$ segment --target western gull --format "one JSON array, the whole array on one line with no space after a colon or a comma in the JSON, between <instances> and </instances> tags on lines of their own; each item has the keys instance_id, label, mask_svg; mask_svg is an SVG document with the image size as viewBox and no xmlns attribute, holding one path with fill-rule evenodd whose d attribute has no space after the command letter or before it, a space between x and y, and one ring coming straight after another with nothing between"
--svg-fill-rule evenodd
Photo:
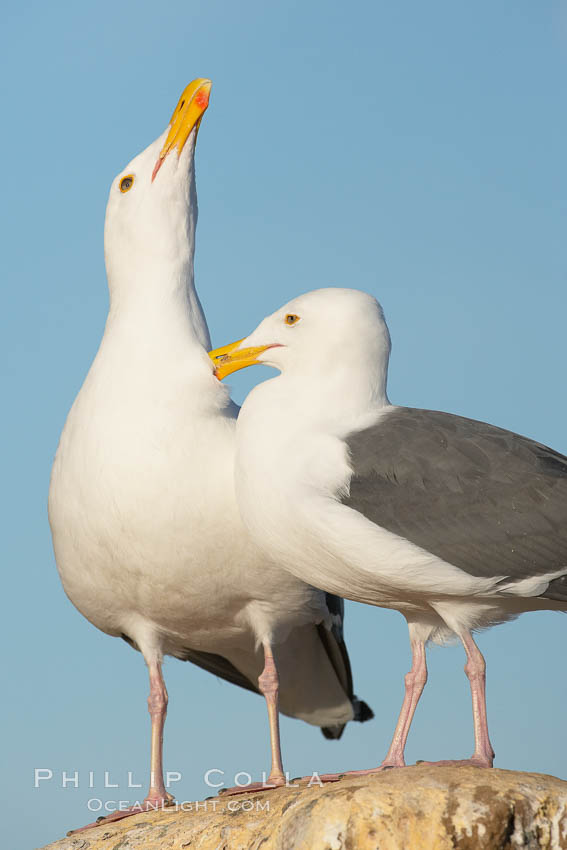
<instances>
[{"instance_id":1,"label":"western gull","mask_svg":"<svg viewBox=\"0 0 567 850\"><path fill-rule=\"evenodd\" d=\"M49 498L49 514L57 565L67 597L92 624L110 635L121 637L141 652L149 668L151 731L150 789L143 803L107 818L111 820L173 801L163 782L162 739L168 696L161 670L164 654L191 662L242 687L265 695L268 708L272 762L268 786L284 784L277 710L323 728L324 736L337 739L347 721L372 717L371 710L354 696L349 661L342 633L343 601L311 587L270 562L251 541L240 519L234 492L233 470L237 408L216 378L207 351L210 346L209 332L194 285L193 266L197 205L194 165L195 140L212 85L208 79L196 79L184 90L166 131L112 180L105 221L105 254L111 306L100 348L65 423L53 467Z\"/></svg>"},{"instance_id":2,"label":"western gull","mask_svg":"<svg viewBox=\"0 0 567 850\"><path fill-rule=\"evenodd\" d=\"M387 395L387 373L391 338L379 303L367 293L340 288L318 290L299 297L268 317L245 339L210 353L220 378L253 363L265 363L282 373L252 389L241 410L237 426L236 491L242 516L255 541L269 557L306 582L346 598L400 611L408 622L413 664L405 679L405 696L390 748L378 769L404 766L404 750L412 718L427 679L425 644L457 636L464 646L472 699L475 746L471 759L451 763L492 767L494 755L486 722L485 661L471 633L536 609L567 611L567 458L542 444L488 424L448 413L390 405Z\"/></svg>"}]
</instances>

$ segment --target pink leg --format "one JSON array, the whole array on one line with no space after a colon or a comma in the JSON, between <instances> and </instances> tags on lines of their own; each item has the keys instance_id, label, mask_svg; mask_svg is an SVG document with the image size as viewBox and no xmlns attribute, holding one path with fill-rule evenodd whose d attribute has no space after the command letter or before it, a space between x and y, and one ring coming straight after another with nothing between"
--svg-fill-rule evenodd
<instances>
[{"instance_id":1,"label":"pink leg","mask_svg":"<svg viewBox=\"0 0 567 850\"><path fill-rule=\"evenodd\" d=\"M404 752L410 728L416 708L428 678L426 660L425 645L423 641L412 641L412 667L410 671L405 677L405 695L398 721L390 747L380 768L393 767L401 767L405 766Z\"/></svg>"},{"instance_id":2,"label":"pink leg","mask_svg":"<svg viewBox=\"0 0 567 850\"><path fill-rule=\"evenodd\" d=\"M231 795L264 790L275 787L285 785L286 779L283 769L280 742L279 717L279 679L270 643L265 642L264 647L264 668L258 680L259 688L266 701L268 713L271 748L271 770L266 783L256 783L242 787L238 786L220 790L221 795Z\"/></svg>"},{"instance_id":3,"label":"pink leg","mask_svg":"<svg viewBox=\"0 0 567 850\"><path fill-rule=\"evenodd\" d=\"M163 734L168 702L168 696L161 668L161 662L150 665L150 694L148 698L148 707L151 719L151 752L150 775L150 788L144 802L156 803L160 805L172 802L174 798L165 788L163 776Z\"/></svg>"},{"instance_id":4,"label":"pink leg","mask_svg":"<svg viewBox=\"0 0 567 850\"><path fill-rule=\"evenodd\" d=\"M157 810L171 803L174 798L165 788L163 777L163 733L168 701L168 697L161 669L161 662L156 661L149 663L150 685L150 694L148 698L148 706L151 719L150 787L147 795L140 805L135 806L113 813L77 830L72 830L69 835L89 829L96 826L119 820L140 812Z\"/></svg>"},{"instance_id":5,"label":"pink leg","mask_svg":"<svg viewBox=\"0 0 567 850\"><path fill-rule=\"evenodd\" d=\"M425 646L424 640L411 639L412 653L412 666L410 672L405 675L405 693L403 703L390 747L382 763L377 767L364 770L350 771L340 774L327 774L320 777L324 781L332 781L343 775L365 775L379 772L388 768L405 766L404 752L410 728L417 705L427 681L427 672Z\"/></svg>"},{"instance_id":6,"label":"pink leg","mask_svg":"<svg viewBox=\"0 0 567 850\"><path fill-rule=\"evenodd\" d=\"M460 635L467 657L467 662L464 669L470 683L472 701L475 747L473 755L470 759L458 760L448 760L436 762L427 762L427 764L446 765L466 765L489 768L493 767L494 752L490 741L487 722L485 660L473 639L471 634L467 631Z\"/></svg>"},{"instance_id":7,"label":"pink leg","mask_svg":"<svg viewBox=\"0 0 567 850\"><path fill-rule=\"evenodd\" d=\"M281 751L279 721L279 679L270 644L264 644L265 662L264 669L258 680L260 689L266 700L269 722L271 750L271 770L268 779L268 784L279 785L285 784L285 778L282 761Z\"/></svg>"},{"instance_id":8,"label":"pink leg","mask_svg":"<svg viewBox=\"0 0 567 850\"><path fill-rule=\"evenodd\" d=\"M488 729L486 701L486 666L485 659L474 641L470 632L466 632L461 638L467 655L467 662L465 666L465 672L469 680L471 689L475 743L475 749L471 761L485 767L492 767L495 754L490 741Z\"/></svg>"}]
</instances>

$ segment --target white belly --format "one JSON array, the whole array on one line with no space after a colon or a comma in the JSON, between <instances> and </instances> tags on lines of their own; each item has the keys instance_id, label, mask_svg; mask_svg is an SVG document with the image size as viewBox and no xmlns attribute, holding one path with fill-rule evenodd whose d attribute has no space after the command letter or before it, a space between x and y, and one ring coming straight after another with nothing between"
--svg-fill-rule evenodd
<instances>
[{"instance_id":1,"label":"white belly","mask_svg":"<svg viewBox=\"0 0 567 850\"><path fill-rule=\"evenodd\" d=\"M68 417L54 464L49 501L50 519L58 569L67 595L84 616L105 633L134 637L139 624L155 633L165 652L175 652L187 647L217 653L229 646L249 649L265 636L282 641L293 626L320 620L324 611L322 594L264 560L250 541L240 520L234 495L232 465L234 421L217 415L206 422L196 419L193 410L143 402L143 410L118 394L116 404L102 403L89 379Z\"/></svg>"}]
</instances>

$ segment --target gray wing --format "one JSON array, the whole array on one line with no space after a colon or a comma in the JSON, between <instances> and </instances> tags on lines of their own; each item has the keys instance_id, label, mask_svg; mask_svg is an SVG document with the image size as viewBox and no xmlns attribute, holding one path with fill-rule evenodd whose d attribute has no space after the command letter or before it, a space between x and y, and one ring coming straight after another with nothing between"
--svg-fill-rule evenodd
<instances>
[{"instance_id":1,"label":"gray wing","mask_svg":"<svg viewBox=\"0 0 567 850\"><path fill-rule=\"evenodd\" d=\"M374 425L346 437L353 470L349 495L341 500L372 521L474 576L487 577L500 575L519 580L567 568L567 458L532 440L488 424L441 412L407 408L395 408ZM567 580L560 578L551 582L544 597L567 600Z\"/></svg>"},{"instance_id":2,"label":"gray wing","mask_svg":"<svg viewBox=\"0 0 567 850\"><path fill-rule=\"evenodd\" d=\"M256 693L260 693L258 686L252 682L243 674L227 659L222 656L216 654L199 651L187 648L178 657L182 660L189 661L202 669L243 688Z\"/></svg>"},{"instance_id":3,"label":"gray wing","mask_svg":"<svg viewBox=\"0 0 567 850\"><path fill-rule=\"evenodd\" d=\"M191 648L184 648L174 654L176 657L183 661L189 661L202 669L243 688L259 694L259 687L252 682L243 674L227 659L222 656L212 653L190 649ZM121 633L121 637L135 650L140 651L139 647L133 639L125 633Z\"/></svg>"},{"instance_id":4,"label":"gray wing","mask_svg":"<svg viewBox=\"0 0 567 850\"><path fill-rule=\"evenodd\" d=\"M325 594L330 613L339 616L340 620L334 622L330 634L324 626L317 626L317 632L337 677L352 704L354 713L353 720L361 722L371 719L374 715L369 706L354 695L350 662L343 635L344 603L342 599L331 594ZM252 681L242 673L225 657L212 653L185 648L176 655L181 660L188 661L205 670L238 686L255 693L260 693L257 683ZM345 727L342 725L321 727L321 731L325 738L332 739L340 738ZM135 648L138 648L124 633L122 637Z\"/></svg>"}]
</instances>

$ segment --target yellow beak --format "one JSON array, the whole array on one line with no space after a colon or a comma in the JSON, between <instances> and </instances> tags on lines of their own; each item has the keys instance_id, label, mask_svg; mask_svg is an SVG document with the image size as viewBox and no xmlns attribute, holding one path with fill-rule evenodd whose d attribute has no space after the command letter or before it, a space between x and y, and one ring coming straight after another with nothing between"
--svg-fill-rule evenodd
<instances>
[{"instance_id":1,"label":"yellow beak","mask_svg":"<svg viewBox=\"0 0 567 850\"><path fill-rule=\"evenodd\" d=\"M220 380L234 372L244 368L258 363L258 358L261 353L270 348L278 346L270 345L252 347L235 350L244 340L239 340L212 351L208 354L215 366L215 375Z\"/></svg>"},{"instance_id":2,"label":"yellow beak","mask_svg":"<svg viewBox=\"0 0 567 850\"><path fill-rule=\"evenodd\" d=\"M198 78L190 83L184 90L172 115L168 134L157 161L152 176L152 183L166 157L175 147L178 151L179 157L191 132L195 128L197 133L204 113L208 106L212 84L210 80L203 78Z\"/></svg>"}]
</instances>

